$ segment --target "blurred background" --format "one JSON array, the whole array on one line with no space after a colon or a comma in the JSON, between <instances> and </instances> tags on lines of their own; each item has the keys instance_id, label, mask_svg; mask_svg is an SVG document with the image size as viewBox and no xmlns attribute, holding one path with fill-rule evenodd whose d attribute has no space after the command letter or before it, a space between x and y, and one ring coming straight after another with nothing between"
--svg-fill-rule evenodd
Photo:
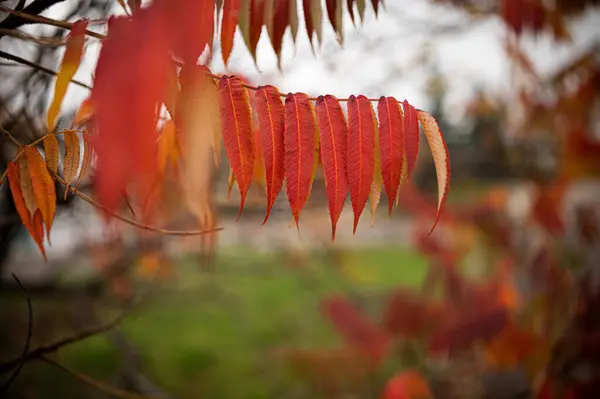
<instances>
[{"instance_id":1,"label":"blurred background","mask_svg":"<svg viewBox=\"0 0 600 399\"><path fill-rule=\"evenodd\" d=\"M353 217L349 200L341 216L335 243L330 242L330 225L322 171L318 171L309 202L300 217L300 234L292 226L286 195L282 190L267 224L261 226L266 202L264 178L257 172L240 221L236 221L239 199L236 188L228 195L228 167L225 156L212 178L214 214L223 230L208 237L176 237L145 234L118 222L105 226L95 208L75 197L64 199L57 184L59 207L45 263L17 215L6 183L0 189L0 363L20 356L29 324L25 297L10 274L16 273L26 288L34 309L32 348L114 319L140 291L144 298L115 329L63 348L51 357L71 370L122 390L178 398L236 398L381 397L384 385L396 372L418 363L438 397L531 397L541 383L520 377L525 373L516 365L501 396L487 377L495 368L442 370L397 349L376 371L345 351L344 339L321 306L332 295L342 296L374 320L384 319L389 297L402 288L425 300L435 295L426 285L450 267L472 282L498 281L498 270L508 270L521 299L519 308L538 313L550 341L543 373L599 393L600 358L584 357L585 350L564 338L595 333L596 320L581 327L572 299L592 303L598 295L595 283L600 256L599 216L600 196L600 9L597 1L477 0L388 0L376 14L367 6L363 24L352 20L344 2L344 41L341 47L330 24L324 23L322 44L313 52L302 22L295 45L288 31L284 40L280 71L265 29L254 62L238 30L228 69L223 66L218 40L209 66L214 73L239 74L254 85L273 84L283 93L388 96L405 99L436 117L449 147L452 173L449 198L442 222L431 236L425 236L434 220L437 191L434 165L424 136L412 181L401 187L399 203L389 218L384 194L372 228L366 208L355 236L351 233ZM25 143L41 136L54 78L42 69L57 70L64 48L65 30L34 23L15 27L13 17L0 13L0 125ZM40 360L27 363L6 394L12 398L104 398L112 395ZM108 15L124 13L117 0L25 1L0 1L1 5L64 20L91 18L90 29L103 32ZM175 190L166 196L164 225L175 230L197 228ZM89 90L71 84L59 127L68 127ZM74 79L90 86L100 43L90 38L85 58ZM463 381L450 372L476 376L477 393L456 392L439 381ZM0 172L16 154L5 136L1 136ZM538 309L541 298L558 300ZM82 191L91 192L93 181L83 182ZM556 311L563 315L557 320L548 315Z\"/></svg>"}]
</instances>

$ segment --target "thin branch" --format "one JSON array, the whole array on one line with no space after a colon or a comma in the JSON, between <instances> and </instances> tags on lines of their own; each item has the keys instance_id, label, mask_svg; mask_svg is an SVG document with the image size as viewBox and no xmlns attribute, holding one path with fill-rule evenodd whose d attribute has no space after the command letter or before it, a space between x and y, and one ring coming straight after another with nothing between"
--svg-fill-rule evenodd
<instances>
[{"instance_id":1,"label":"thin branch","mask_svg":"<svg viewBox=\"0 0 600 399\"><path fill-rule=\"evenodd\" d=\"M55 352L64 347L84 340L93 336L107 332L116 327L129 313L138 303L136 300L132 300L129 306L116 317L112 320L106 323L96 327L87 329L80 331L73 335L62 339L50 344L39 346L23 355L13 359L0 365L0 375L1 375L13 369L21 364L40 358Z\"/></svg>"},{"instance_id":2,"label":"thin branch","mask_svg":"<svg viewBox=\"0 0 600 399\"><path fill-rule=\"evenodd\" d=\"M7 12L11 14L0 23L0 28L12 30L16 29L22 26L27 24L31 19L18 15L13 14L16 12L23 13L21 14L37 15L54 5L62 2L66 0L35 0L21 11L15 11L9 8L3 7L3 11ZM2 36L0 34L0 39Z\"/></svg>"},{"instance_id":3,"label":"thin branch","mask_svg":"<svg viewBox=\"0 0 600 399\"><path fill-rule=\"evenodd\" d=\"M37 23L49 25L61 28L70 30L73 24L65 21L61 21L54 19L49 18L42 16L36 14L38 13L33 13L25 11L17 11L12 9L5 6L0 5L0 10L8 13L16 17L29 21L33 23ZM85 33L87 35L101 40L105 38L105 35L92 31L86 29ZM4 28L2 24L0 24L0 28ZM13 28L6 28L9 29L15 29Z\"/></svg>"},{"instance_id":4,"label":"thin branch","mask_svg":"<svg viewBox=\"0 0 600 399\"><path fill-rule=\"evenodd\" d=\"M21 145L17 139L9 132L1 126L0 125L0 130L12 143L18 147Z\"/></svg>"},{"instance_id":5,"label":"thin branch","mask_svg":"<svg viewBox=\"0 0 600 399\"><path fill-rule=\"evenodd\" d=\"M68 186L68 190L69 190L80 198L92 205L104 211L112 217L119 220L141 229L166 235L183 236L191 236L207 234L223 230L223 227L219 227L211 229L201 230L192 230L186 231L163 229L148 225L118 214L85 194L74 187ZM52 176L61 184L67 188L67 185L64 179L57 175Z\"/></svg>"},{"instance_id":6,"label":"thin branch","mask_svg":"<svg viewBox=\"0 0 600 399\"><path fill-rule=\"evenodd\" d=\"M128 399L138 399L161 398L165 397L165 395L147 395L130 392L115 388L108 385L87 375L74 371L59 363L44 356L39 359L57 368L66 372L88 384L104 392L119 398Z\"/></svg>"},{"instance_id":7,"label":"thin branch","mask_svg":"<svg viewBox=\"0 0 600 399\"><path fill-rule=\"evenodd\" d=\"M32 308L31 299L25 288L22 284L18 277L12 272L12 276L26 296L27 305L28 311L28 326L27 335L24 348L18 364L10 378L6 382L0 391L1 392L6 392L8 388L11 384L17 377L20 373L25 362L24 359L28 352L30 347L33 331L33 312Z\"/></svg>"},{"instance_id":8,"label":"thin branch","mask_svg":"<svg viewBox=\"0 0 600 399\"><path fill-rule=\"evenodd\" d=\"M4 58L36 69L50 75L56 76L58 73L50 69L42 66L18 56L0 50L0 58ZM86 88L91 90L93 88L89 85L74 79L71 79L71 82L81 87Z\"/></svg>"},{"instance_id":9,"label":"thin branch","mask_svg":"<svg viewBox=\"0 0 600 399\"><path fill-rule=\"evenodd\" d=\"M0 27L0 36L9 36L26 41L30 41L40 45L51 47L58 47L62 46L66 44L66 40L56 38L48 37L37 37L18 30L8 30Z\"/></svg>"}]
</instances>

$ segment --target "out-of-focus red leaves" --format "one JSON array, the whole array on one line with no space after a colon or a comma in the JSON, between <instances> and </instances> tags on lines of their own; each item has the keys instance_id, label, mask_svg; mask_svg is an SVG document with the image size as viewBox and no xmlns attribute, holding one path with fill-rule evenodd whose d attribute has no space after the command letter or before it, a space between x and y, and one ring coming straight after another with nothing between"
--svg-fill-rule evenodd
<instances>
[{"instance_id":1,"label":"out-of-focus red leaves","mask_svg":"<svg viewBox=\"0 0 600 399\"><path fill-rule=\"evenodd\" d=\"M389 341L387 334L383 331L365 315L345 298L338 296L333 296L326 299L322 305L323 311L346 341L350 344L358 348L376 363L382 361L388 349Z\"/></svg>"},{"instance_id":2,"label":"out-of-focus red leaves","mask_svg":"<svg viewBox=\"0 0 600 399\"><path fill-rule=\"evenodd\" d=\"M418 371L408 370L397 374L388 381L383 394L382 399L429 399L433 397L428 385L421 375Z\"/></svg>"},{"instance_id":3,"label":"out-of-focus red leaves","mask_svg":"<svg viewBox=\"0 0 600 399\"><path fill-rule=\"evenodd\" d=\"M433 335L429 341L428 350L432 354L448 351L453 352L469 349L475 342L488 342L499 334L501 330L505 327L509 316L506 308L502 307L496 307L488 310L471 314L458 320L447 328Z\"/></svg>"},{"instance_id":4,"label":"out-of-focus red leaves","mask_svg":"<svg viewBox=\"0 0 600 399\"><path fill-rule=\"evenodd\" d=\"M110 210L114 210L122 200L121 192L128 183L136 179L143 179L155 169L155 151L157 110L164 97L167 80L167 71L171 61L169 55L169 20L159 7L151 6L139 11L133 19L122 17L112 18L109 22L109 31L99 55L91 98L95 111L97 127L97 135L89 137L98 157L98 164L95 187L98 200Z\"/></svg>"},{"instance_id":5,"label":"out-of-focus red leaves","mask_svg":"<svg viewBox=\"0 0 600 399\"><path fill-rule=\"evenodd\" d=\"M552 186L539 186L532 207L532 215L534 220L538 223L552 235L559 236L563 234L565 228L563 219L561 215L561 206L565 191L565 185L560 183Z\"/></svg>"},{"instance_id":6,"label":"out-of-focus red leaves","mask_svg":"<svg viewBox=\"0 0 600 399\"><path fill-rule=\"evenodd\" d=\"M451 317L446 306L439 304L431 304L427 302L422 298L407 290L403 289L399 289L391 294L384 312L383 319L383 324L386 330L391 334L407 338L418 338L429 334L435 331L447 321Z\"/></svg>"}]
</instances>

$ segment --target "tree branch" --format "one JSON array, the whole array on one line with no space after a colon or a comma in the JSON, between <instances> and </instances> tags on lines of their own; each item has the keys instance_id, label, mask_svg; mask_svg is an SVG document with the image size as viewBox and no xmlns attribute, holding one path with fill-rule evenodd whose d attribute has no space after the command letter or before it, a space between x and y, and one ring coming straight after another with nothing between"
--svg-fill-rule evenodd
<instances>
[{"instance_id":1,"label":"tree branch","mask_svg":"<svg viewBox=\"0 0 600 399\"><path fill-rule=\"evenodd\" d=\"M49 8L54 5L66 0L36 0L26 7L21 12L33 15L37 15L41 13ZM13 30L18 28L22 26L34 22L27 19L12 13L7 18L0 22L0 28L4 29ZM0 39L5 35L0 32Z\"/></svg>"}]
</instances>

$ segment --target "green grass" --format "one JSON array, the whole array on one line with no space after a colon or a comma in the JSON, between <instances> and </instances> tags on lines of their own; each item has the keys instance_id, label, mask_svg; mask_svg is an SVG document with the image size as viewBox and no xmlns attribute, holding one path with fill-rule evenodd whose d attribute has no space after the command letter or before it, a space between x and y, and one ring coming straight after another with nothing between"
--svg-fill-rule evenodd
<instances>
[{"instance_id":1,"label":"green grass","mask_svg":"<svg viewBox=\"0 0 600 399\"><path fill-rule=\"evenodd\" d=\"M394 248L383 248L346 252L341 256L354 274L341 273L323 256L314 255L307 264L295 268L285 265L290 262L278 255L257 253L242 248L229 249L218 256L214 273L200 273L193 262L184 259L176 268L178 282L165 288L152 303L129 317L122 325L122 329L143 354L148 376L167 391L180 398L264 398L279 397L293 382L272 354L279 347L323 348L337 345L340 341L320 312L320 301L329 294L349 291L376 294L398 285L413 285L422 281L427 263L416 253ZM95 337L62 350L58 359L71 368L110 383L119 365L119 355L105 337ZM55 374L48 374L54 377L46 381L45 392L59 393ZM61 397L83 397L83 393L73 396L63 391ZM353 279L352 275L367 276L364 281Z\"/></svg>"}]
</instances>

